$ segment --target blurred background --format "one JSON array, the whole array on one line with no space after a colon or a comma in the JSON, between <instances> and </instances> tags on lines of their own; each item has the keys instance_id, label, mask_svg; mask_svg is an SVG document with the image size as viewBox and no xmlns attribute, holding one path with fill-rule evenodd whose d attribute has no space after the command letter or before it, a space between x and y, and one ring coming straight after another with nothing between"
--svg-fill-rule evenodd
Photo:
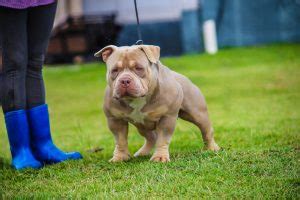
<instances>
[{"instance_id":1,"label":"blurred background","mask_svg":"<svg viewBox=\"0 0 300 200\"><path fill-rule=\"evenodd\" d=\"M233 0L137 0L143 39L145 44L153 44L161 47L162 56L174 56L184 54L205 52L216 53L219 48L285 42L300 42L300 0L255 0L249 1ZM93 53L108 44L123 45L133 45L137 40L136 22L133 0L59 0L56 18L48 50L46 63L63 63L93 61Z\"/></svg>"},{"instance_id":2,"label":"blurred background","mask_svg":"<svg viewBox=\"0 0 300 200\"><path fill-rule=\"evenodd\" d=\"M300 42L300 0L255 0L249 1L233 0L137 0L142 32L144 43L159 45L162 50L162 56L171 56L189 53L205 52L206 43L210 43L214 46L214 37L210 38L210 35L214 35L214 28L216 33L216 44L219 48L282 42ZM123 45L132 45L137 41L136 20L134 10L134 4L133 0L60 0L59 3L51 42L50 42L47 62L64 62L88 60L92 59L92 53L108 44ZM205 29L205 22L209 20L213 20L213 24L208 24L207 31ZM215 47L211 47L213 52ZM205 33L209 35L206 38Z\"/></svg>"}]
</instances>

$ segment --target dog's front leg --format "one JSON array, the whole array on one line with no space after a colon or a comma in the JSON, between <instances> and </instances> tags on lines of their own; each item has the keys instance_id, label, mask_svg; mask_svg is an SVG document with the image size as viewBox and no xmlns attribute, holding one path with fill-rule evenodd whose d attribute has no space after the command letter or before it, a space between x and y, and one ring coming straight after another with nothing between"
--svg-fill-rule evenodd
<instances>
[{"instance_id":1,"label":"dog's front leg","mask_svg":"<svg viewBox=\"0 0 300 200\"><path fill-rule=\"evenodd\" d=\"M177 116L164 116L166 117L162 117L158 123L156 128L157 136L156 145L156 149L153 155L150 160L152 161L159 162L168 162L170 161L169 152L169 146L176 124Z\"/></svg>"},{"instance_id":2,"label":"dog's front leg","mask_svg":"<svg viewBox=\"0 0 300 200\"><path fill-rule=\"evenodd\" d=\"M130 154L128 150L128 122L125 122L125 121L112 118L108 118L108 125L110 129L114 135L115 141L115 149L113 155L113 156L110 160L110 162L118 162L125 161L130 159Z\"/></svg>"}]
</instances>

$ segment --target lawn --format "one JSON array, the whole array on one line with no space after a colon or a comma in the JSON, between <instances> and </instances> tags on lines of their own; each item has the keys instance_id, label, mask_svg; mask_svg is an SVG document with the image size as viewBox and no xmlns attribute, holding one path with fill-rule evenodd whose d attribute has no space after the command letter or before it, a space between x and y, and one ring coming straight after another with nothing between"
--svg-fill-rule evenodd
<instances>
[{"instance_id":1,"label":"lawn","mask_svg":"<svg viewBox=\"0 0 300 200\"><path fill-rule=\"evenodd\" d=\"M206 98L214 126L216 142L224 149L217 153L201 151L203 145L199 130L189 123L179 119L170 148L171 162L166 164L149 162L149 157L132 159L124 163L108 163L114 148L113 136L108 129L102 108L105 79L105 65L98 63L48 68L44 70L47 92L47 101L50 107L54 142L65 151L77 150L83 153L84 159L80 161L71 161L55 165L47 166L40 170L27 170L20 172L11 169L9 146L2 115L0 118L0 198L77 198L130 199L209 198L264 199L279 198L300 199L300 51L300 45L286 44L257 47L229 49L222 50L215 56L201 54L162 59L162 63L187 76L200 87ZM143 144L143 140L134 127L130 127L129 147L132 154ZM93 152L93 148L103 148L103 151Z\"/></svg>"}]
</instances>

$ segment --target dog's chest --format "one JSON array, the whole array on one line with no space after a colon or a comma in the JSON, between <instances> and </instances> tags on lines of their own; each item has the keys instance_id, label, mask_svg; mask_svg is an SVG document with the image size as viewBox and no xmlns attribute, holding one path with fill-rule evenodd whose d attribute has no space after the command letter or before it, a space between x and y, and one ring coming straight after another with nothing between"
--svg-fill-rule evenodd
<instances>
[{"instance_id":1,"label":"dog's chest","mask_svg":"<svg viewBox=\"0 0 300 200\"><path fill-rule=\"evenodd\" d=\"M144 107L146 103L146 100L143 96L143 98L139 98L132 100L129 104L129 106L133 109L131 113L126 116L135 123L139 123L144 124L144 121L146 117L146 113L144 113L141 111L143 107Z\"/></svg>"}]
</instances>

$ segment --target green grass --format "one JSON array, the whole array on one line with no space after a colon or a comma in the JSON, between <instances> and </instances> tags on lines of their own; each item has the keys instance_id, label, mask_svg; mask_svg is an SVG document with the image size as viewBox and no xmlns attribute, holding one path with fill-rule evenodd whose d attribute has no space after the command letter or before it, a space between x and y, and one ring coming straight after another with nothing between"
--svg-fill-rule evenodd
<instances>
[{"instance_id":1,"label":"green grass","mask_svg":"<svg viewBox=\"0 0 300 200\"><path fill-rule=\"evenodd\" d=\"M107 127L102 107L105 82L105 65L97 63L57 68L46 68L44 72L47 89L47 96L52 122L53 137L56 144L64 150L78 150L83 153L84 159L80 161L72 161L46 167L40 170L27 170L20 172L11 169L9 147L2 115L0 121L0 198L59 198L73 198L77 197L88 198L142 199L197 198L234 198L238 199L285 198L300 199L300 194L300 45L291 44L221 50L217 55L192 55L162 59L162 63L187 76L200 87L206 98L211 118L214 124L216 141L224 148L220 153L205 152L201 150L203 146L200 134L197 128L179 119L170 148L172 162L165 164L149 162L149 158L135 158L126 163L112 164L108 162L114 149L113 137ZM132 154L143 144L143 139L134 128L130 127L129 147ZM104 148L102 152L92 153L87 151L96 147Z\"/></svg>"}]
</instances>

